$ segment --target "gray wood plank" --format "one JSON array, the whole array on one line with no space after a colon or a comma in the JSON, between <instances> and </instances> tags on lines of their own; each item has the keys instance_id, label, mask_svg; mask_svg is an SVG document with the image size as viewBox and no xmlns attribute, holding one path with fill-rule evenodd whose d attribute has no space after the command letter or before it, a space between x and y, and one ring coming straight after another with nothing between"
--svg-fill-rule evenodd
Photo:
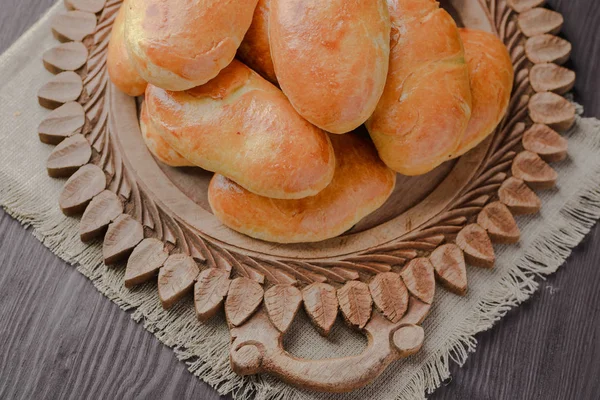
<instances>
[{"instance_id":1,"label":"gray wood plank","mask_svg":"<svg viewBox=\"0 0 600 400\"><path fill-rule=\"evenodd\" d=\"M67 399L96 398L182 398L217 399L216 392L190 374L173 353L94 289L90 282L51 253L28 232L4 213L0 212L0 362L0 399L61 398ZM513 311L491 330L476 336L479 342L478 351L470 357L462 369L452 366L453 381L430 397L440 399L596 399L600 390L600 290L600 228L596 227L591 235L575 251L561 270L541 284L541 289L530 301ZM597 0L548 0L549 4L565 16L564 34L574 45L571 67L577 70L576 98L586 107L586 115L600 116L600 79L596 70L600 60L600 4ZM52 4L54 0L0 0L0 52L4 50Z\"/></svg>"},{"instance_id":2,"label":"gray wood plank","mask_svg":"<svg viewBox=\"0 0 600 400\"><path fill-rule=\"evenodd\" d=\"M63 399L160 398L186 397L204 399L220 398L213 389L190 374L182 363L177 360L172 351L160 343L125 313L94 289L90 282L73 268L56 257L6 213L2 212L0 219L0 323L0 399L32 399L59 398Z\"/></svg>"},{"instance_id":3,"label":"gray wood plank","mask_svg":"<svg viewBox=\"0 0 600 400\"><path fill-rule=\"evenodd\" d=\"M169 348L163 345L115 305L100 294L86 278L49 251L27 231L5 213L0 210L0 348L0 399L89 399L176 398L219 399L219 395L205 383L192 376ZM0 0L0 54L7 48L53 4L55 0Z\"/></svg>"}]
</instances>

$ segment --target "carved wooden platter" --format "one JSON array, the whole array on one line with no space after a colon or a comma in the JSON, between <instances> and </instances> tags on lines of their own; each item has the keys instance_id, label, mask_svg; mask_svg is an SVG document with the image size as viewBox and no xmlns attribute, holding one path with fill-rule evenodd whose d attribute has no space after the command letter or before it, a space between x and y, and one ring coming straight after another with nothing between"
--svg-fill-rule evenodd
<instances>
[{"instance_id":1,"label":"carved wooden platter","mask_svg":"<svg viewBox=\"0 0 600 400\"><path fill-rule=\"evenodd\" d=\"M553 187L558 176L548 163L565 159L568 143L557 131L567 130L574 122L575 108L561 96L572 88L576 74L561 66L569 57L571 44L556 35L562 24L562 15L542 7L542 0L448 0L442 3L460 25L496 33L508 47L515 69L515 83L508 113L493 135L464 156L420 177L398 176L396 190L384 206L340 237L313 244L279 245L252 239L225 228L211 213L206 193L211 174L198 168L170 168L155 161L141 138L136 100L121 93L109 82L105 62L109 35L122 0L64 0L68 11L54 19L52 31L61 44L43 54L44 66L56 76L38 91L39 104L53 110L39 125L40 141L56 145L47 162L49 176L68 178L58 202L65 215L81 215L80 232L83 241L102 236L105 264L126 263L124 286L131 287L157 278L157 293L165 309L192 293L199 324L224 308L231 333L230 359L233 370L240 374L270 373L289 383L316 390L337 392L355 390L374 380L390 363L419 351L426 334L420 326L434 300L435 282L460 296L467 292L468 267L493 268L495 257L492 243L515 243L521 234L512 215L536 213L542 205L535 191ZM292 356L282 348L282 337L302 307L322 335L328 334L340 313L346 322L366 334L370 342L362 354L340 359L305 360Z\"/></svg>"}]
</instances>

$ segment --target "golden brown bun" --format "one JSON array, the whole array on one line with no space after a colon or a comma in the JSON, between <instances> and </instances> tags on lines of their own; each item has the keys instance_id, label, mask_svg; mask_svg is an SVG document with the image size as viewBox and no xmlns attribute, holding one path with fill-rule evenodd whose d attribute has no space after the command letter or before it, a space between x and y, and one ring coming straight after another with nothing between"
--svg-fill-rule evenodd
<instances>
[{"instance_id":1,"label":"golden brown bun","mask_svg":"<svg viewBox=\"0 0 600 400\"><path fill-rule=\"evenodd\" d=\"M460 156L476 146L494 131L505 114L508 107L514 79L514 72L512 62L507 49L500 39L493 34L478 30L460 29L460 35L463 42L470 77L472 98L472 114L467 128L459 147L453 156Z\"/></svg>"},{"instance_id":2,"label":"golden brown bun","mask_svg":"<svg viewBox=\"0 0 600 400\"><path fill-rule=\"evenodd\" d=\"M471 97L468 72L462 45L456 24L447 12L440 8L435 0L388 0L392 24L392 39L390 59L390 68L384 93L374 113L366 125L382 160L392 169L406 175L420 175L430 171L448 159L458 146L467 126L471 112Z\"/></svg>"},{"instance_id":3,"label":"golden brown bun","mask_svg":"<svg viewBox=\"0 0 600 400\"><path fill-rule=\"evenodd\" d=\"M134 66L145 80L153 85L169 90L185 90L206 83L215 76L232 61L241 42L251 23L257 0L129 0L125 19L125 35L126 45Z\"/></svg>"},{"instance_id":4,"label":"golden brown bun","mask_svg":"<svg viewBox=\"0 0 600 400\"><path fill-rule=\"evenodd\" d=\"M252 237L268 241L283 243L316 242L337 236L345 232L363 218L381 206L392 193L395 183L396 174L381 162L370 140L353 133L344 136L332 135L331 139L336 155L336 168L333 180L324 190L315 196L297 200L276 200L251 193L223 176L216 174L210 182L208 193L209 202L216 217L232 229Z\"/></svg>"},{"instance_id":5,"label":"golden brown bun","mask_svg":"<svg viewBox=\"0 0 600 400\"><path fill-rule=\"evenodd\" d=\"M182 92L171 92L149 85L146 94L146 105L157 132L171 147L194 165L227 176L251 192L274 198L300 198L314 195L326 187L332 179L335 167L335 157L328 135L299 116L281 91L240 62L235 60L207 85Z\"/></svg>"},{"instance_id":6,"label":"golden brown bun","mask_svg":"<svg viewBox=\"0 0 600 400\"><path fill-rule=\"evenodd\" d=\"M238 50L237 55L239 59L270 82L276 84L277 81L271 56L268 32L268 22L270 10L270 0L259 0L256 8L254 12L252 23L245 36Z\"/></svg>"},{"instance_id":7,"label":"golden brown bun","mask_svg":"<svg viewBox=\"0 0 600 400\"><path fill-rule=\"evenodd\" d=\"M142 136L149 150L161 163L174 167L194 166L189 161L184 158L177 152L158 134L154 124L147 113L146 104L144 103L141 108L140 121L140 125Z\"/></svg>"},{"instance_id":8,"label":"golden brown bun","mask_svg":"<svg viewBox=\"0 0 600 400\"><path fill-rule=\"evenodd\" d=\"M130 96L139 96L145 93L147 83L139 74L132 64L126 49L124 39L124 26L125 8L127 3L124 2L116 17L114 22L108 47L107 58L107 67L109 76L114 85L120 90Z\"/></svg>"},{"instance_id":9,"label":"golden brown bun","mask_svg":"<svg viewBox=\"0 0 600 400\"><path fill-rule=\"evenodd\" d=\"M383 91L388 69L390 45L390 20L385 0L271 0L271 11L269 19L269 36L273 61L278 82L296 110L311 123L329 132L336 133L349 132L364 123L374 110Z\"/></svg>"}]
</instances>

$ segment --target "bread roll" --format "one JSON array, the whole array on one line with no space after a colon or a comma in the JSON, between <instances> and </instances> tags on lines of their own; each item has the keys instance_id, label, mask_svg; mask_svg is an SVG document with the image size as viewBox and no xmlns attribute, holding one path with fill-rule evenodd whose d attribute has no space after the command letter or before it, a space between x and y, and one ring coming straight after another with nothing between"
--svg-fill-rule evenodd
<instances>
[{"instance_id":1,"label":"bread roll","mask_svg":"<svg viewBox=\"0 0 600 400\"><path fill-rule=\"evenodd\" d=\"M476 146L494 131L504 116L507 110L513 85L514 73L512 62L507 49L500 39L493 34L478 30L460 29L460 35L463 42L470 78L472 98L472 114L468 125L459 147L455 152L453 156L460 156Z\"/></svg>"},{"instance_id":2,"label":"bread roll","mask_svg":"<svg viewBox=\"0 0 600 400\"><path fill-rule=\"evenodd\" d=\"M271 53L278 81L282 89L296 110L311 123L329 132L336 133L349 132L365 122L374 110L383 91L388 69L390 45L390 20L385 0L271 0L271 11L269 19L269 35Z\"/></svg>"},{"instance_id":3,"label":"bread roll","mask_svg":"<svg viewBox=\"0 0 600 400\"><path fill-rule=\"evenodd\" d=\"M209 184L208 197L214 215L226 225L237 231L258 239L282 243L315 242L338 236L348 230L363 218L381 206L387 199L394 189L396 174L381 162L370 140L353 133L344 136L332 135L331 139L336 155L336 168L333 180L324 190L315 196L297 200L276 200L253 194L221 175L215 175Z\"/></svg>"},{"instance_id":4,"label":"bread roll","mask_svg":"<svg viewBox=\"0 0 600 400\"><path fill-rule=\"evenodd\" d=\"M272 83L276 84L277 81L271 56L268 32L268 22L270 11L270 0L259 0L256 8L254 12L252 23L245 36L238 50L237 56L244 63Z\"/></svg>"},{"instance_id":5,"label":"bread roll","mask_svg":"<svg viewBox=\"0 0 600 400\"><path fill-rule=\"evenodd\" d=\"M149 85L145 95L148 113L158 133L174 150L193 164L208 170L227 176L251 192L274 198L300 198L314 195L325 188L332 179L335 167L335 156L328 136L299 116L281 91L240 62L235 60L207 85L182 92L171 92Z\"/></svg>"},{"instance_id":6,"label":"bread roll","mask_svg":"<svg viewBox=\"0 0 600 400\"><path fill-rule=\"evenodd\" d=\"M251 23L257 0L129 0L126 14L125 29L126 45L134 65L144 79L155 86L170 90L185 90L206 83L215 76L232 61L241 42Z\"/></svg>"},{"instance_id":7,"label":"bread roll","mask_svg":"<svg viewBox=\"0 0 600 400\"><path fill-rule=\"evenodd\" d=\"M450 158L462 139L471 114L471 97L468 72L462 45L456 24L447 12L440 8L435 0L388 0L392 25L392 36L390 60L390 68L384 93L374 113L366 125L382 160L393 170L406 175L420 175L428 172Z\"/></svg>"},{"instance_id":8,"label":"bread roll","mask_svg":"<svg viewBox=\"0 0 600 400\"><path fill-rule=\"evenodd\" d=\"M114 85L120 90L130 96L139 96L144 94L147 84L141 77L131 62L125 46L124 35L124 25L125 9L128 3L124 2L115 19L113 25L107 53L107 67L109 76Z\"/></svg>"},{"instance_id":9,"label":"bread roll","mask_svg":"<svg viewBox=\"0 0 600 400\"><path fill-rule=\"evenodd\" d=\"M145 103L141 107L140 121L140 125L142 136L149 150L161 163L174 167L194 166L174 150L172 148L157 132L153 122L149 117Z\"/></svg>"}]
</instances>

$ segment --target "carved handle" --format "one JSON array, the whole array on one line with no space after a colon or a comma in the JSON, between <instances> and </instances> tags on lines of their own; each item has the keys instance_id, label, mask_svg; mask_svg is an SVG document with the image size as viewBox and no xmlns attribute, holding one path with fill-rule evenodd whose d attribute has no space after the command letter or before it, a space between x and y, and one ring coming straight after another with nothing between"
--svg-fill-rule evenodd
<instances>
[{"instance_id":1,"label":"carved handle","mask_svg":"<svg viewBox=\"0 0 600 400\"><path fill-rule=\"evenodd\" d=\"M291 384L314 390L332 392L345 392L357 389L371 382L380 375L391 362L414 354L421 348L424 337L423 329L418 325L425 317L429 310L430 306L411 297L409 311L401 321L394 324L375 312L364 330L368 338L368 344L365 350L358 355L342 358L315 360L301 359L290 354L283 349L282 342L283 334L272 325L264 310L259 310L250 320L240 327L231 328L232 340L230 358L233 370L240 375L247 375L259 373L270 373Z\"/></svg>"}]
</instances>

